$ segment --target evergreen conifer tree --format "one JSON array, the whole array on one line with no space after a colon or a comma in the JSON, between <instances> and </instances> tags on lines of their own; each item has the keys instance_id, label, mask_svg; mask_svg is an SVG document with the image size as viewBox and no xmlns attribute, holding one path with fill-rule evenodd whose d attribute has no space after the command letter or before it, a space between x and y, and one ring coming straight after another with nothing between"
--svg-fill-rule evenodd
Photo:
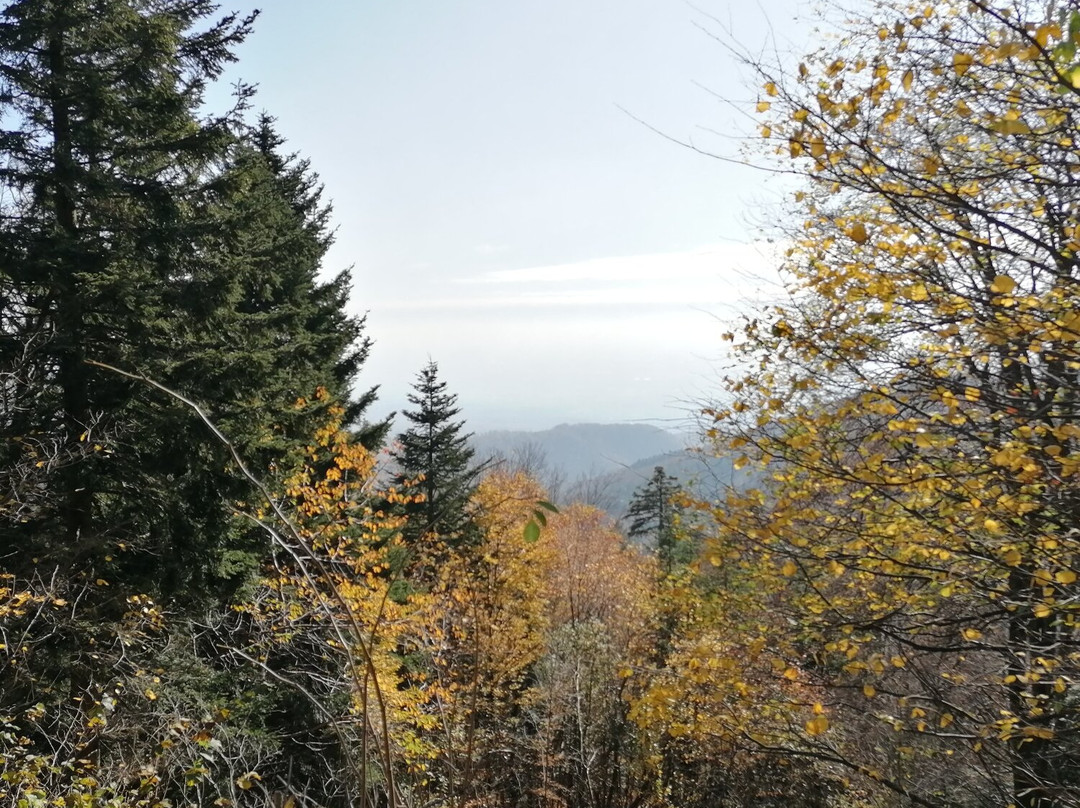
<instances>
[{"instance_id":1,"label":"evergreen conifer tree","mask_svg":"<svg viewBox=\"0 0 1080 808\"><path fill-rule=\"evenodd\" d=\"M344 405L346 418L368 449L379 445L389 423L366 424L364 417L377 392L372 388L354 400L350 390L371 346L364 333L364 319L346 313L351 277L345 270L326 282L320 282L323 259L333 240L329 228L330 206L322 202L322 188L308 161L281 152L284 142L273 127L273 119L264 114L231 152L229 165L206 202L207 242L199 247L206 255L199 280L204 294L185 294L176 304L188 307L202 350L190 352L175 373L182 378L200 377L216 391L216 412L228 422L222 425L251 452L266 454L266 460L281 464L280 454L304 442L325 421L328 406Z\"/></svg>"},{"instance_id":2,"label":"evergreen conifer tree","mask_svg":"<svg viewBox=\"0 0 1080 808\"><path fill-rule=\"evenodd\" d=\"M268 118L244 138L237 112L210 120L199 115L205 86L219 75L253 20L230 16L208 23L217 6L209 0L167 0L152 4L123 0L21 0L0 9L0 85L3 216L0 225L2 411L0 550L10 571L19 573L33 560L125 588L190 602L226 597L256 566L265 538L238 528L227 504L249 496L192 412L145 386L89 364L98 361L153 378L207 406L256 468L281 467L330 400L347 401L350 382L368 352L361 321L344 313L348 274L322 284L316 278L331 238L317 180L306 163L285 154ZM358 423L373 391L348 404Z\"/></svg>"},{"instance_id":3,"label":"evergreen conifer tree","mask_svg":"<svg viewBox=\"0 0 1080 808\"><path fill-rule=\"evenodd\" d=\"M476 470L472 464L474 453L468 442L471 434L463 432L465 423L454 419L460 413L456 395L447 392L447 384L439 380L437 363L430 361L419 373L408 400L416 409L403 411L411 426L397 436L398 445L394 455L401 469L396 480L399 485L421 478L415 490L422 494L422 501L410 503L403 507L409 520L404 530L405 541L413 545L429 534L439 535L451 546L459 546L469 542L472 522L469 510L469 502L475 487Z\"/></svg>"},{"instance_id":4,"label":"evergreen conifer tree","mask_svg":"<svg viewBox=\"0 0 1080 808\"><path fill-rule=\"evenodd\" d=\"M692 556L692 549L682 536L679 529L684 509L677 499L683 491L676 477L667 474L662 466L656 466L651 478L634 493L626 517L628 522L627 535L631 538L642 538L648 540L656 549L662 569L668 574L679 564L686 564Z\"/></svg>"},{"instance_id":5,"label":"evergreen conifer tree","mask_svg":"<svg viewBox=\"0 0 1080 808\"><path fill-rule=\"evenodd\" d=\"M19 547L21 554L3 553L8 562L37 557L61 569L82 569L90 578L114 576L102 568L105 557L117 557L140 589L149 589L169 563L170 514L163 503L176 488L175 469L157 462L191 452L173 406L152 399L140 386L89 365L98 361L162 377L170 359L190 347L179 343L172 298L190 290L195 271L198 224L191 215L209 176L232 140L230 118L202 120L197 115L206 83L218 76L252 21L230 16L206 26L216 6L208 0L173 0L149 5L121 0L20 0L0 10L0 87L3 206L0 247L6 291L3 346L6 381L4 466L35 471L8 476L5 495L20 505L18 519L5 519L0 549Z\"/></svg>"},{"instance_id":6,"label":"evergreen conifer tree","mask_svg":"<svg viewBox=\"0 0 1080 808\"><path fill-rule=\"evenodd\" d=\"M329 224L332 207L322 201L323 189L308 160L282 152L284 141L274 128L274 119L264 113L246 140L253 149L244 155L271 213L262 226L266 234L266 248L257 252L248 301L241 304L240 311L267 318L269 327L254 330L275 335L263 351L269 355L263 379L275 374L283 387L282 398L311 396L318 387L327 387L330 400L345 405L345 422L351 425L360 442L371 450L381 445L391 421L371 422L367 411L376 398L377 388L370 388L354 398L351 389L372 345L364 333L365 318L347 315L348 294L352 284L351 272L344 270L325 283L319 280L323 260L333 240ZM250 189L240 199L250 202ZM299 434L310 435L310 426Z\"/></svg>"},{"instance_id":7,"label":"evergreen conifer tree","mask_svg":"<svg viewBox=\"0 0 1080 808\"><path fill-rule=\"evenodd\" d=\"M0 578L47 585L54 608L41 620L8 610L3 628L22 636L19 665L0 666L0 712L17 716L36 703L45 717L25 731L38 748L102 762L145 753L156 721L232 712L229 760L275 760L281 782L325 783L318 804L331 804L342 753L327 735L325 716L295 708L296 693L266 673L240 669L227 649L244 643L243 618L222 607L269 557L267 534L233 513L254 494L191 409L144 383L101 368L100 362L154 380L202 404L257 472L274 484L288 474L333 404L343 404L360 440L374 446L386 426L363 423L375 391L352 398L349 390L368 351L362 319L347 314L348 272L324 282L319 275L330 240L329 209L308 163L286 154L268 116L249 129L241 119L248 93L242 89L232 112L208 119L201 111L204 88L222 72L254 18L216 15L213 0L20 0L0 5L0 521ZM49 734L49 727L95 727L105 685L144 668L161 670L160 701L126 699L127 718L139 736L98 738L92 752L63 745L79 733ZM183 791L184 777L162 787L177 804L211 804ZM124 621L139 613L155 615L150 633L131 634ZM222 766L214 797L235 791L235 775ZM59 795L70 772L49 772ZM317 680L327 662L314 658L307 671Z\"/></svg>"}]
</instances>

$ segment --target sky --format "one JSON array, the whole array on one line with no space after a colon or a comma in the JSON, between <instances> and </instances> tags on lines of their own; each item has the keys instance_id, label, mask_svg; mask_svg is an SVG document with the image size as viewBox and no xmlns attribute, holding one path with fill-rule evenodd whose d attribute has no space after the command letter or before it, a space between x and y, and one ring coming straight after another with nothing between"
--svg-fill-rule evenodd
<instances>
[{"instance_id":1,"label":"sky","mask_svg":"<svg viewBox=\"0 0 1080 808\"><path fill-rule=\"evenodd\" d=\"M789 188L761 172L700 154L672 140L735 158L746 134L754 130L750 112L757 97L751 76L725 42L755 54L798 55L810 47L813 18L805 0L754 2L654 0L398 0L266 0L254 33L238 52L240 61L225 78L259 85L254 107L274 115L289 146L310 160L334 205L336 241L325 265L328 271L353 268L353 311L367 314L367 332L375 343L359 384L381 386L374 417L402 408L417 371L433 358L472 429L542 429L561 423L643 421L676 428L719 391L717 380L725 361L720 336L736 316L774 294L775 249L764 241L764 227ZM248 10L257 4L225 2L225 9Z\"/></svg>"}]
</instances>

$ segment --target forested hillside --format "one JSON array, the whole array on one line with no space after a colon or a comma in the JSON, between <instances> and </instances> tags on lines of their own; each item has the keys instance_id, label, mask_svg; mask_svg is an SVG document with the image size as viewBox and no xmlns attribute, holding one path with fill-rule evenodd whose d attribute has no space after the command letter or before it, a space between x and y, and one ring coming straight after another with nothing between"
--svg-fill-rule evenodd
<instances>
[{"instance_id":1,"label":"forested hillside","mask_svg":"<svg viewBox=\"0 0 1080 808\"><path fill-rule=\"evenodd\" d=\"M258 19L221 13L212 0L18 0L0 9L0 452L0 805L159 808L218 806L293 808L699 808L761 806L808 808L1068 808L1080 805L1080 265L1080 53L1080 9L1072 2L877 3L847 17L844 33L790 69L748 57L760 129L747 159L801 183L772 235L785 242L787 295L730 328L734 365L698 439L714 476L697 488L661 453L607 514L597 485L555 485L530 445L494 464L472 442L466 412L435 360L417 370L409 404L394 424L371 416L378 381L362 373L371 345L364 320L348 314L353 278L324 266L334 224L315 168L286 145L270 115L251 112L252 88L237 86L232 109L212 115L203 100ZM613 430L669 452L668 436L628 426Z\"/></svg>"},{"instance_id":2,"label":"forested hillside","mask_svg":"<svg viewBox=\"0 0 1080 808\"><path fill-rule=\"evenodd\" d=\"M529 465L540 468L545 466L568 481L615 472L646 458L677 452L685 447L686 438L647 424L562 424L551 429L539 431L497 431L478 433L471 442L480 458L494 457L519 465Z\"/></svg>"}]
</instances>

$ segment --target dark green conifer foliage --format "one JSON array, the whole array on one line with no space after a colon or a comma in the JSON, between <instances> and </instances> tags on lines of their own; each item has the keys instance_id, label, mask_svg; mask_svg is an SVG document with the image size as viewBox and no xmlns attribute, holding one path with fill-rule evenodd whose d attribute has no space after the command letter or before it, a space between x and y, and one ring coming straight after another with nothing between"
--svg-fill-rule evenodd
<instances>
[{"instance_id":1,"label":"dark green conifer foliage","mask_svg":"<svg viewBox=\"0 0 1080 808\"><path fill-rule=\"evenodd\" d=\"M273 119L263 114L248 139L255 151L246 156L254 163L254 179L272 214L264 226L267 232L266 244L253 251L256 264L248 297L239 308L242 313L265 317L274 338L268 344L266 370L280 375L284 395L311 397L317 387L326 387L330 395L328 400L345 405L345 421L369 450L381 446L391 420L370 422L367 410L376 399L377 387L355 396L351 389L372 345L364 332L365 318L347 315L348 297L352 282L351 273L346 269L324 283L319 278L325 256L333 240L330 224L331 206L323 202L323 189L308 160L281 151L284 142L273 127ZM249 202L253 188L247 189L244 199Z\"/></svg>"},{"instance_id":2,"label":"dark green conifer foliage","mask_svg":"<svg viewBox=\"0 0 1080 808\"><path fill-rule=\"evenodd\" d=\"M208 239L225 246L215 254L207 243L206 281L221 303L199 322L215 324L196 331L202 350L189 355L178 375L210 379L220 396L212 408L216 422L235 440L252 467L277 469L278 480L289 473L297 462L311 462L305 451L314 430L326 424L329 406L342 404L359 440L370 447L379 443L387 425L362 422L376 391L351 399L350 387L365 360L370 343L364 336L363 319L345 313L351 280L347 271L322 284L318 276L330 240L329 207L321 201L322 190L307 161L282 152L283 140L274 130L272 119L264 115L231 153L230 163L207 207ZM269 670L325 698L325 704L344 715L348 709L347 695L326 688L341 675L336 658L327 658L323 648L311 647L315 634L275 648L267 657L264 670L237 672L238 690L260 694L259 728L279 742L276 752L293 782L301 784L314 805L342 805L342 773L349 764L326 720L326 713L275 680L265 681ZM263 531L238 523L229 541L230 557L238 565L264 558ZM226 473L219 486L235 485L235 477Z\"/></svg>"},{"instance_id":3,"label":"dark green conifer foliage","mask_svg":"<svg viewBox=\"0 0 1080 808\"><path fill-rule=\"evenodd\" d=\"M375 391L353 397L349 390L368 352L361 319L347 314L348 272L321 282L321 265L330 244L329 211L309 164L286 153L266 116L249 130L241 119L248 91L240 90L235 111L210 119L200 112L204 87L232 60L231 50L247 35L253 18L220 17L212 0L21 0L0 5L0 576L38 581L71 607L3 626L21 637L25 653L0 671L0 713L16 716L38 703L48 718L24 729L49 754L119 761L148 741L135 714L127 717L135 735L103 737L92 751L61 748L99 705L105 685L141 669L162 670L159 701L123 701L148 723L232 712L229 754L272 763L278 782L323 783L319 804L331 805L340 761L321 716L296 707L296 693L266 675L276 665L320 683L326 658L271 660L255 673L228 653L244 646L244 618L221 607L269 556L266 534L233 512L253 494L230 466L228 456L189 409L150 387L90 363L105 363L153 379L203 404L253 467L273 483L287 474L332 404L342 403L361 440L373 445L386 425L363 423ZM159 633L125 635L124 615L142 592L153 596L168 619ZM235 772L213 784L215 797L235 792ZM212 804L184 791L181 777L174 804ZM70 773L58 766L50 776L59 795Z\"/></svg>"},{"instance_id":4,"label":"dark green conifer foliage","mask_svg":"<svg viewBox=\"0 0 1080 808\"><path fill-rule=\"evenodd\" d=\"M346 270L324 283L319 280L323 260L332 240L329 228L330 207L322 202L322 189L308 162L281 152L284 141L274 130L272 119L265 115L231 148L225 168L199 199L197 213L201 228L193 250L202 259L194 263L190 283L178 289L172 301L175 343L187 346L170 363L167 374L177 387L205 404L217 424L231 438L250 465L269 481L285 477L300 461L314 431L327 423L329 406L343 405L360 441L371 448L379 444L389 424L363 422L368 406L376 399L374 388L354 399L349 390L369 352L370 342L364 335L364 319L347 314L351 276ZM212 572L226 584L243 580L264 555L265 534L235 521L219 528L224 539ZM208 493L231 500L244 499L250 492L232 469L220 464ZM201 474L185 475L194 485L205 486L207 466ZM202 426L189 419L193 441L198 441ZM204 495L197 489L190 494L195 501Z\"/></svg>"},{"instance_id":5,"label":"dark green conifer foliage","mask_svg":"<svg viewBox=\"0 0 1080 808\"><path fill-rule=\"evenodd\" d=\"M199 248L206 256L197 281L200 294L186 294L176 305L192 307L188 322L198 326L184 337L196 341L201 349L188 355L176 370L181 377L201 376L217 393L217 411L224 427L251 455L266 454L258 468L281 463L280 454L293 451L325 422L329 405L344 405L347 419L368 448L377 447L388 424L368 424L363 420L376 395L375 388L354 399L349 390L367 356L371 343L364 335L364 318L347 314L351 275L345 270L326 282L319 281L323 260L333 238L329 230L330 207L322 202L322 189L308 162L280 152L284 141L273 128L273 120L265 115L234 149L227 169L210 195L204 211L206 238Z\"/></svg>"},{"instance_id":6,"label":"dark green conifer foliage","mask_svg":"<svg viewBox=\"0 0 1080 808\"><path fill-rule=\"evenodd\" d=\"M667 474L662 466L656 466L652 478L635 492L628 509L626 517L628 522L627 535L632 538L643 538L655 547L662 569L668 574L678 565L687 563L691 560L693 551L690 544L681 534L680 527L684 509L678 500L682 490L677 478Z\"/></svg>"},{"instance_id":7,"label":"dark green conifer foliage","mask_svg":"<svg viewBox=\"0 0 1080 808\"><path fill-rule=\"evenodd\" d=\"M40 565L111 582L119 606L122 592L146 592L192 604L228 597L254 568L265 548L258 532L239 527L230 506L251 496L227 466L227 457L189 410L146 386L87 363L100 361L157 380L205 405L258 468L283 467L329 400L348 401L350 383L367 352L360 319L345 314L348 274L320 284L316 278L330 239L318 182L306 163L284 154L268 118L244 138L239 116L249 92L239 90L236 111L210 119L200 113L204 89L232 59L232 49L246 37L253 18L220 17L212 0L21 0L0 8L0 421L0 554L8 571L27 575ZM357 423L375 391L348 403ZM329 395L315 403L319 387Z\"/></svg>"},{"instance_id":8,"label":"dark green conifer foliage","mask_svg":"<svg viewBox=\"0 0 1080 808\"><path fill-rule=\"evenodd\" d=\"M474 452L469 445L470 434L464 432L464 422L454 419L460 412L456 395L447 392L447 384L438 379L438 365L431 360L420 372L408 401L417 408L403 413L411 425L397 436L398 446L393 454L400 467L397 484L423 478L415 490L423 494L423 501L405 505L408 522L403 532L409 544L414 544L430 533L444 538L451 547L467 544L471 539L470 498L474 490L477 470L473 465Z\"/></svg>"},{"instance_id":9,"label":"dark green conifer foliage","mask_svg":"<svg viewBox=\"0 0 1080 808\"><path fill-rule=\"evenodd\" d=\"M152 468L157 461L189 452L172 406L150 400L138 386L86 364L89 359L161 376L165 357L185 348L171 343L169 292L187 285L193 270L191 203L231 140L229 119L202 121L196 116L204 88L232 58L230 50L246 36L251 20L227 17L206 27L215 4L191 0L146 4L115 0L20 0L0 10L0 143L3 219L0 228L0 266L5 280L3 366L8 378L4 417L6 467L32 470L8 479L7 495L26 507L4 526L3 544L56 565L104 578L103 557L121 552L140 557L127 573L155 580L166 557L169 513L159 495L174 488L176 468ZM34 477L35 502L21 503L28 472Z\"/></svg>"}]
</instances>

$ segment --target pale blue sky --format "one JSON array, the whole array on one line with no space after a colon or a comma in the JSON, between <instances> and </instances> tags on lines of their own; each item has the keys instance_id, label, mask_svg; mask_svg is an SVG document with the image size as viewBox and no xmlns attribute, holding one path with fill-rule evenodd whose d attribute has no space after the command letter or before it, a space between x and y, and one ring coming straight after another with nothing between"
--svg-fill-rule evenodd
<instances>
[{"instance_id":1,"label":"pale blue sky","mask_svg":"<svg viewBox=\"0 0 1080 808\"><path fill-rule=\"evenodd\" d=\"M412 379L429 355L438 361L472 428L542 428L566 421L670 420L682 418L689 400L708 395L720 352L718 321L758 292L746 275L769 270L754 226L783 190L759 173L698 155L665 140L626 114L621 107L665 133L734 156L756 94L736 59L699 27L729 31L744 48L802 52L808 40L810 17L804 0L779 0L763 5L702 0L698 8L677 0L392 0L380 3L337 0L267 0L255 33L240 51L241 63L229 74L260 85L255 105L275 115L291 147L311 159L334 203L338 237L328 268L355 266L355 309L369 312L369 333L376 342L362 382L382 385L379 412L400 408ZM225 7L244 9L260 4L226 1Z\"/></svg>"}]
</instances>

